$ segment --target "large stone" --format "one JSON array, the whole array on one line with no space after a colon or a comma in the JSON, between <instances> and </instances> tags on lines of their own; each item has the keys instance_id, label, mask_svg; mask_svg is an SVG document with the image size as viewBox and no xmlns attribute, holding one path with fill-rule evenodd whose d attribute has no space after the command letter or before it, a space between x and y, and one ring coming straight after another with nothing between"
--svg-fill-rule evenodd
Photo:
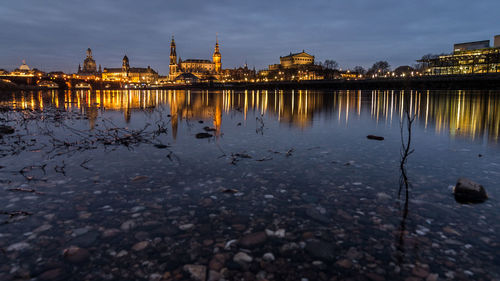
<instances>
[{"instance_id":1,"label":"large stone","mask_svg":"<svg viewBox=\"0 0 500 281\"><path fill-rule=\"evenodd\" d=\"M306 245L305 249L307 253L313 257L314 259L318 259L326 261L333 261L335 258L334 248L332 244L320 241L311 241L306 244Z\"/></svg>"},{"instance_id":2,"label":"large stone","mask_svg":"<svg viewBox=\"0 0 500 281\"><path fill-rule=\"evenodd\" d=\"M189 265L184 265L183 269L190 274L190 277L195 280L200 281L205 281L206 279L206 267L202 265L201 265L187 264Z\"/></svg>"},{"instance_id":3,"label":"large stone","mask_svg":"<svg viewBox=\"0 0 500 281\"><path fill-rule=\"evenodd\" d=\"M267 239L267 234L264 232L255 232L257 233L252 233L245 236L241 238L238 242L239 245L245 248L252 248L261 245L265 243Z\"/></svg>"},{"instance_id":4,"label":"large stone","mask_svg":"<svg viewBox=\"0 0 500 281\"><path fill-rule=\"evenodd\" d=\"M457 183L453 190L456 201L460 203L480 203L485 201L488 197L486 192L483 186L471 180L464 178L459 178Z\"/></svg>"}]
</instances>

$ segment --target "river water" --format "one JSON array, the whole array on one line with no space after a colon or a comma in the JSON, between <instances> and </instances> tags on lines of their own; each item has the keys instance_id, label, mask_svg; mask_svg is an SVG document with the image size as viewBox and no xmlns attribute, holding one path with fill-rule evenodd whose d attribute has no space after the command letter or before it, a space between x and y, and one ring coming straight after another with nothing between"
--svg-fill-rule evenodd
<instances>
[{"instance_id":1,"label":"river water","mask_svg":"<svg viewBox=\"0 0 500 281\"><path fill-rule=\"evenodd\" d=\"M0 124L15 127L15 132L0 139L0 280L206 280L399 280L500 280L500 205L497 199L500 195L500 92L442 91L159 91L98 91L1 93L0 98ZM454 199L452 188L461 176L484 185L490 198L479 204L461 204ZM411 151L405 166L408 180L405 185L400 167L402 143L407 144L409 138ZM368 139L367 135L383 136L383 141Z\"/></svg>"}]
</instances>

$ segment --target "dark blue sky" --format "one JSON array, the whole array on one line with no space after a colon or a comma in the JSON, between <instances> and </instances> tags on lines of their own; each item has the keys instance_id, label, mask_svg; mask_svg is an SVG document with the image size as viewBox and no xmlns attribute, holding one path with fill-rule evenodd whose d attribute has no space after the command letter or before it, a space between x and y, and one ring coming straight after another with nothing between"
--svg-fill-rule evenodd
<instances>
[{"instance_id":1,"label":"dark blue sky","mask_svg":"<svg viewBox=\"0 0 500 281\"><path fill-rule=\"evenodd\" d=\"M265 1L258 0L248 1L223 0L219 1L195 0L174 1L156 0L142 1L116 0L58 1L52 0L14 0L0 3L0 68L11 70L20 65L23 58L29 65L46 71L61 70L74 73L85 56L86 47L92 48L96 62L104 67L119 67L124 53L128 55L132 66L151 66L162 74L168 74L169 46L171 35L175 34L178 55L183 59L194 58L211 58L217 32L219 37L224 68L243 65L246 59L250 67L265 68L268 64L279 63L279 56L304 49L315 56L317 60L334 59L344 68L359 65L367 67L377 60L388 60L392 67L411 64L424 54L431 53L451 52L453 43L489 39L500 33L500 0L381 0Z\"/></svg>"}]
</instances>

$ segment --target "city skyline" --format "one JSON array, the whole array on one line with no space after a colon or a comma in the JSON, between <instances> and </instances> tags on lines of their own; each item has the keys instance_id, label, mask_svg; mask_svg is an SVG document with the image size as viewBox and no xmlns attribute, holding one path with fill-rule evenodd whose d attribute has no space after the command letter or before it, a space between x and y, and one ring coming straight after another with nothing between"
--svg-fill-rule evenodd
<instances>
[{"instance_id":1,"label":"city skyline","mask_svg":"<svg viewBox=\"0 0 500 281\"><path fill-rule=\"evenodd\" d=\"M452 43L489 39L500 32L500 24L495 21L495 13L500 7L500 3L485 0L481 5L464 1L455 1L453 7L444 1L423 1L416 3L354 1L349 3L293 2L288 4L257 2L235 4L229 1L214 3L195 1L185 4L150 1L139 6L134 1L107 2L87 1L83 3L22 1L3 4L0 10L0 24L5 27L1 29L0 36L7 39L0 47L0 68L11 69L18 67L24 58L31 67L47 71L61 70L73 74L85 56L85 50L90 47L93 51L96 62L104 67L120 67L122 55L127 54L132 64L145 67L149 65L163 75L168 74L170 38L175 35L178 48L183 50L182 57L210 58L217 33L221 44L222 68L233 68L244 64L261 69L279 61L279 56L305 49L316 56L317 60L335 59L343 68L360 65L366 68L378 60L386 60L394 67L401 65L411 65L424 54L452 52Z\"/></svg>"}]
</instances>

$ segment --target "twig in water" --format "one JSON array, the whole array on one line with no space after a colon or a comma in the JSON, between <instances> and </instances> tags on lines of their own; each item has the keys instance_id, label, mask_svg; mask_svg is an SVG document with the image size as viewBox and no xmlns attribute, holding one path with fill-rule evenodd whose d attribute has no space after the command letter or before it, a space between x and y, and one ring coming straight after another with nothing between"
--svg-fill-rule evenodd
<instances>
[{"instance_id":1,"label":"twig in water","mask_svg":"<svg viewBox=\"0 0 500 281\"><path fill-rule=\"evenodd\" d=\"M84 165L91 161L91 159L87 159L83 161L80 165L81 167L87 170L92 170L88 167Z\"/></svg>"},{"instance_id":2,"label":"twig in water","mask_svg":"<svg viewBox=\"0 0 500 281\"><path fill-rule=\"evenodd\" d=\"M11 191L13 191L26 192L38 194L45 194L42 192L36 191L35 189L31 189L17 188L11 188L6 190Z\"/></svg>"}]
</instances>

